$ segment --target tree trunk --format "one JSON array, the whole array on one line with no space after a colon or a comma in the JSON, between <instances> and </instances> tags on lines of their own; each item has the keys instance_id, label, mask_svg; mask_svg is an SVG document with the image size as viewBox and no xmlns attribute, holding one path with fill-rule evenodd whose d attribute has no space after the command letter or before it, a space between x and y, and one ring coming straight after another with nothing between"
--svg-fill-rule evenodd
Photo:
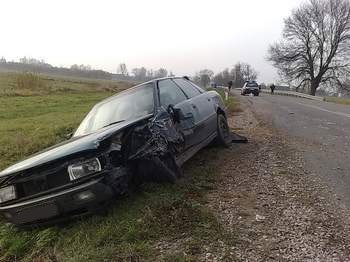
<instances>
[{"instance_id":1,"label":"tree trunk","mask_svg":"<svg viewBox=\"0 0 350 262\"><path fill-rule=\"evenodd\" d=\"M316 91L319 86L320 82L317 78L315 80L314 78L311 82L310 90L309 94L313 96L317 95L316 94Z\"/></svg>"}]
</instances>

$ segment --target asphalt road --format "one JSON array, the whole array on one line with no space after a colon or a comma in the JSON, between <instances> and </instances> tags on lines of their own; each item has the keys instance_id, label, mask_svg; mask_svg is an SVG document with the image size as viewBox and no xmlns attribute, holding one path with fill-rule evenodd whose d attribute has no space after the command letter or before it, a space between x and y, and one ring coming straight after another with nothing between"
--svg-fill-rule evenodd
<instances>
[{"instance_id":1,"label":"asphalt road","mask_svg":"<svg viewBox=\"0 0 350 262\"><path fill-rule=\"evenodd\" d=\"M242 97L242 102L248 103L252 108L261 118L270 123L277 129L284 133L294 140L298 150L303 154L307 168L306 173L316 176L320 181L326 185L339 202L350 209L350 106L347 106L298 98L283 96L264 94L258 97Z\"/></svg>"}]
</instances>

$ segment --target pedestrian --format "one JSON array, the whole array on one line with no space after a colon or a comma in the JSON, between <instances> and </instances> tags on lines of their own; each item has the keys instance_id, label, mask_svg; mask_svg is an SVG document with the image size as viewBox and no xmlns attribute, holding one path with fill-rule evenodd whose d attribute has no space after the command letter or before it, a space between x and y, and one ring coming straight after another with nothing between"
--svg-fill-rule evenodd
<instances>
[{"instance_id":1,"label":"pedestrian","mask_svg":"<svg viewBox=\"0 0 350 262\"><path fill-rule=\"evenodd\" d=\"M230 94L231 90L231 89L233 85L233 81L231 79L228 83L228 88Z\"/></svg>"},{"instance_id":2,"label":"pedestrian","mask_svg":"<svg viewBox=\"0 0 350 262\"><path fill-rule=\"evenodd\" d=\"M271 84L270 88L271 90L271 94L274 94L275 86L274 84Z\"/></svg>"}]
</instances>

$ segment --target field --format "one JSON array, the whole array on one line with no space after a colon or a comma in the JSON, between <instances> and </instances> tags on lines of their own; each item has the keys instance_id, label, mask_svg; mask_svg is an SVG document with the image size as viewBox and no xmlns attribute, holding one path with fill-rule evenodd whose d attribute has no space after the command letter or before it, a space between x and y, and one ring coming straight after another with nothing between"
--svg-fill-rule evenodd
<instances>
[{"instance_id":1,"label":"field","mask_svg":"<svg viewBox=\"0 0 350 262\"><path fill-rule=\"evenodd\" d=\"M84 116L95 103L119 91L131 86L131 83L83 80L54 78L46 76L42 77L10 73L12 74L0 74L0 169L15 161L20 159L48 146L60 141L77 126ZM18 88L18 79L22 80Z\"/></svg>"},{"instance_id":2,"label":"field","mask_svg":"<svg viewBox=\"0 0 350 262\"><path fill-rule=\"evenodd\" d=\"M196 260L198 254L219 249L222 242L234 246L236 236L225 232L215 217L204 205L208 192L216 187L216 174L220 169L220 154L228 154L227 150L214 147L204 150L184 166L185 178L174 185L162 184L148 184L144 185L127 198L116 201L106 216L95 216L81 218L62 225L56 225L43 228L19 229L2 221L0 225L0 261L13 261L17 260L30 261L134 261L138 259L153 261L161 256L164 260L179 261L189 261ZM0 169L1 169L35 152L65 139L66 134L71 133L94 103L132 85L128 83L42 77L38 80L30 79L29 83L40 81L39 89L34 85L18 89L18 74L2 74L0 79ZM227 102L230 109L237 110L237 103L232 97ZM223 257L229 260L234 259L231 254L223 252ZM187 239L185 244L177 244L178 238ZM164 249L172 251L162 253Z\"/></svg>"}]
</instances>

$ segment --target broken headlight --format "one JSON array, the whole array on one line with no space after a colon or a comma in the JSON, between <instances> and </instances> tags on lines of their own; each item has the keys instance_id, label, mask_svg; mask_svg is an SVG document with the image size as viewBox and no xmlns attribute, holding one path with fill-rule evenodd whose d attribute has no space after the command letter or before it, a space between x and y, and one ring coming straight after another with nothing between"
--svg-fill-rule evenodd
<instances>
[{"instance_id":1,"label":"broken headlight","mask_svg":"<svg viewBox=\"0 0 350 262\"><path fill-rule=\"evenodd\" d=\"M92 158L94 159L89 159L89 160L68 166L68 171L71 182L72 181L91 174L101 171L101 164L98 158Z\"/></svg>"},{"instance_id":2,"label":"broken headlight","mask_svg":"<svg viewBox=\"0 0 350 262\"><path fill-rule=\"evenodd\" d=\"M9 186L0 189L0 203L3 203L17 198L15 188L14 186Z\"/></svg>"}]
</instances>

